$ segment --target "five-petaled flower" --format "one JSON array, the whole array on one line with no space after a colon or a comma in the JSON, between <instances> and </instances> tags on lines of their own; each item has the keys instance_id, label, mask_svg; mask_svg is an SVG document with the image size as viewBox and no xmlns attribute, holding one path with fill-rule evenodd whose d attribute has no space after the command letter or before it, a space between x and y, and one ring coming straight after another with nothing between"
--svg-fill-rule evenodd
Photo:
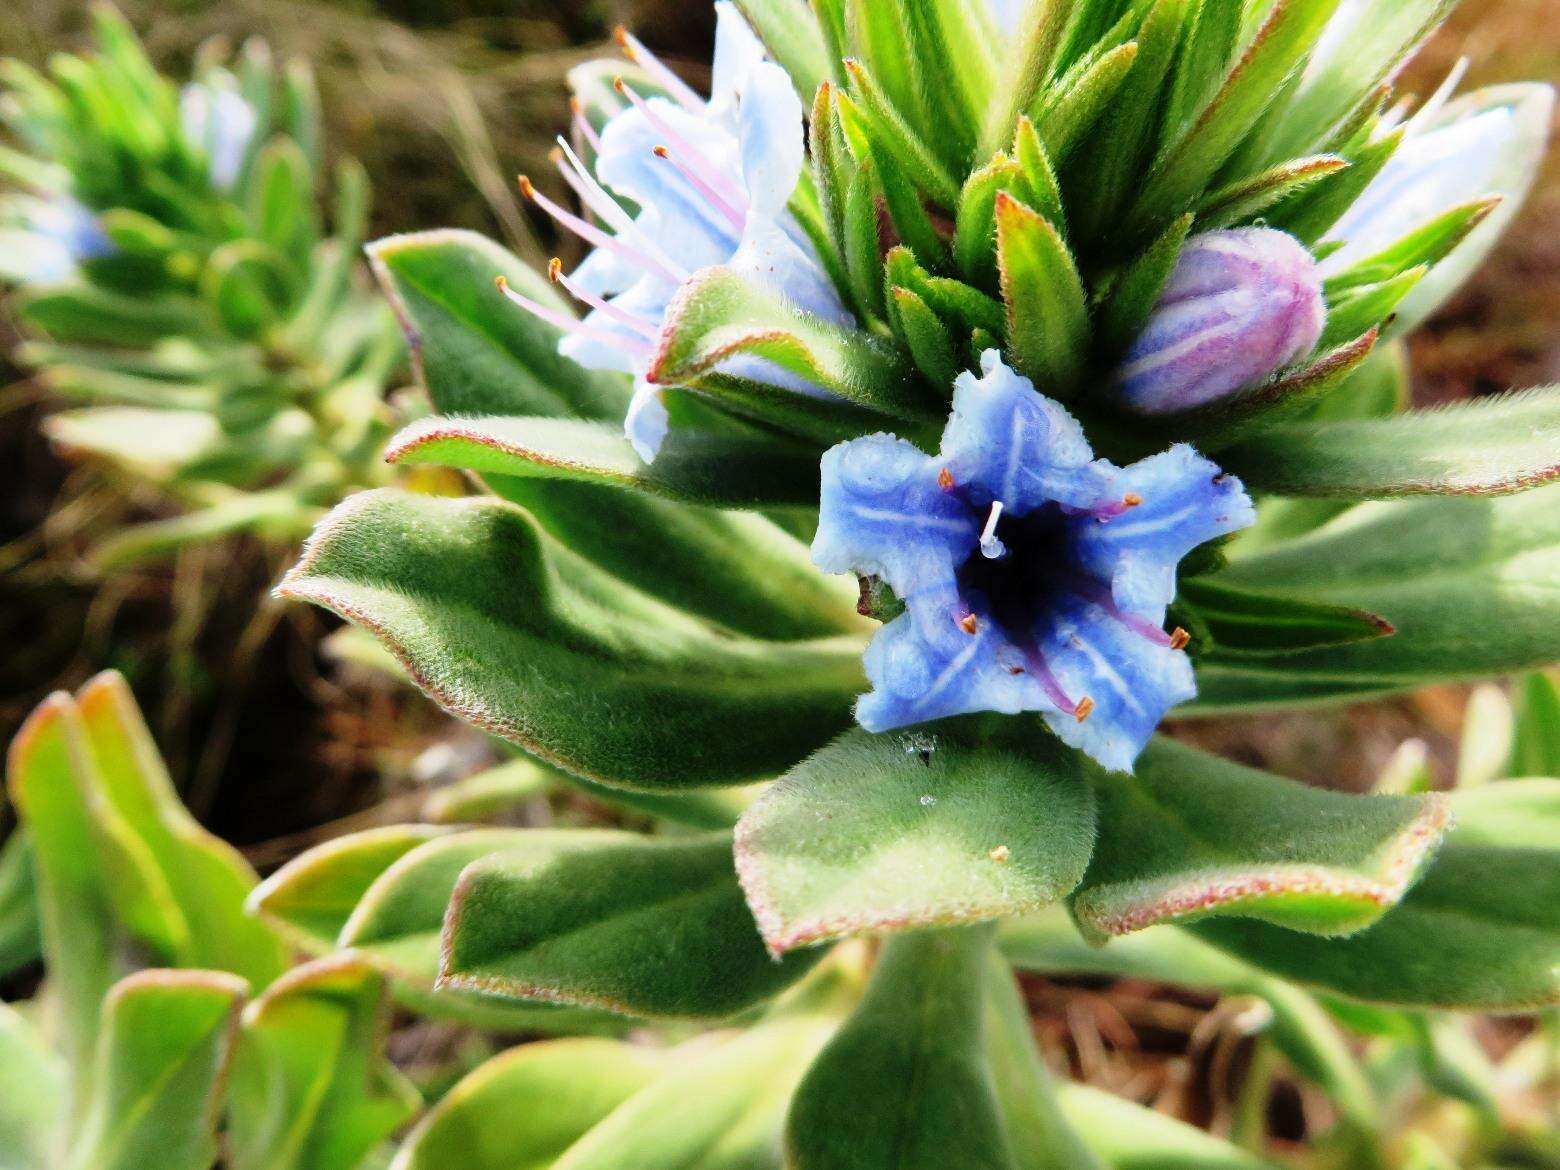
<instances>
[{"instance_id":1,"label":"five-petaled flower","mask_svg":"<svg viewBox=\"0 0 1560 1170\"><path fill-rule=\"evenodd\" d=\"M711 98L701 99L627 33L619 33L625 50L668 95L644 98L620 80L616 88L630 103L597 135L582 117L576 125L596 153L594 174L561 138L559 168L576 195L610 232L569 212L522 179L522 191L559 222L596 248L569 276L555 263L550 270L554 280L592 309L579 323L506 287L512 301L566 331L559 350L588 368L620 370L635 375L635 393L624 428L641 459L653 460L669 426L661 388L648 378L667 309L692 272L714 265L727 265L795 306L837 325L854 324L804 232L787 208L805 162L801 100L784 71L766 59L763 46L730 3L717 3L717 29ZM764 359L741 355L722 364L720 371L816 397L830 393ZM632 218L613 192L640 208Z\"/></svg>"},{"instance_id":2,"label":"five-petaled flower","mask_svg":"<svg viewBox=\"0 0 1560 1170\"><path fill-rule=\"evenodd\" d=\"M876 633L864 661L873 690L858 701L856 718L868 730L881 731L948 716L982 711L1039 712L1058 737L1114 770L1128 770L1168 709L1196 694L1184 633L1161 628L1176 591L1176 566L1193 548L1252 523L1255 512L1240 483L1184 444L1123 468L1096 458L1078 422L990 351L982 356L983 377L960 374L939 455L929 456L907 441L883 433L838 444L823 459L821 513L812 556L821 569L882 577L898 593L907 610Z\"/></svg>"}]
</instances>

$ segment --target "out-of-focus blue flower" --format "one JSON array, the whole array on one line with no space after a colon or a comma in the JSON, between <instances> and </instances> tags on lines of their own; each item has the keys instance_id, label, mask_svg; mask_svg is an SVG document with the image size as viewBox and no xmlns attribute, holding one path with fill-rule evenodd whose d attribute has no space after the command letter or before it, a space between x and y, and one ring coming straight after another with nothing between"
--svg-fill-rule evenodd
<instances>
[{"instance_id":1,"label":"out-of-focus blue flower","mask_svg":"<svg viewBox=\"0 0 1560 1170\"><path fill-rule=\"evenodd\" d=\"M1247 228L1203 233L1188 241L1154 311L1117 373L1116 393L1127 408L1143 414L1161 414L1197 407L1253 387L1313 349L1321 335L1326 315L1320 271L1311 254L1293 237L1271 228Z\"/></svg>"},{"instance_id":2,"label":"out-of-focus blue flower","mask_svg":"<svg viewBox=\"0 0 1560 1170\"><path fill-rule=\"evenodd\" d=\"M1501 196L1502 204L1418 284L1398 308L1394 328L1397 333L1412 328L1455 291L1485 257L1517 211L1535 179L1545 150L1554 102L1554 89L1541 83L1499 86L1447 102L1463 71L1461 64L1437 93L1404 124L1405 138L1392 158L1323 241L1340 245L1319 264L1323 277L1330 277L1374 256L1451 208L1488 195ZM1399 122L1386 118L1381 134L1395 129Z\"/></svg>"},{"instance_id":3,"label":"out-of-focus blue flower","mask_svg":"<svg viewBox=\"0 0 1560 1170\"><path fill-rule=\"evenodd\" d=\"M1114 770L1128 770L1168 709L1196 694L1183 631L1167 635L1161 626L1176 591L1176 567L1192 548L1252 523L1254 510L1240 483L1184 444L1124 468L1097 460L1076 420L988 350L982 357L983 377L960 374L939 455L930 457L909 442L884 433L842 443L823 456L820 524L811 552L824 570L878 576L892 586L907 610L876 633L864 661L873 690L858 701L857 719L868 730L879 731L972 711L1039 712L1060 738Z\"/></svg>"},{"instance_id":4,"label":"out-of-focus blue flower","mask_svg":"<svg viewBox=\"0 0 1560 1170\"><path fill-rule=\"evenodd\" d=\"M71 196L60 194L46 199L29 196L18 196L9 201L6 210L7 227L0 229L0 274L10 281L45 283L64 281L74 276L82 262L110 255L115 249L95 214Z\"/></svg>"},{"instance_id":5,"label":"out-of-focus blue flower","mask_svg":"<svg viewBox=\"0 0 1560 1170\"><path fill-rule=\"evenodd\" d=\"M643 459L653 460L669 425L660 389L645 378L670 300L693 272L711 265L728 265L795 306L834 324L853 324L807 237L786 208L804 165L803 110L785 71L766 59L763 47L731 3L718 2L712 96L702 100L627 33L619 37L630 55L668 95L643 98L624 84L619 88L630 104L595 135L582 119L578 125L597 155L593 174L562 139L560 167L574 191L608 230L576 217L523 182L527 196L596 248L569 276L554 264L553 277L592 310L579 323L509 290L513 301L567 330L559 349L586 367L619 370L636 375L636 391L626 424L627 436ZM722 365L722 371L815 396L828 396L825 390L765 360L742 356ZM610 191L639 207L632 219Z\"/></svg>"},{"instance_id":6,"label":"out-of-focus blue flower","mask_svg":"<svg viewBox=\"0 0 1560 1170\"><path fill-rule=\"evenodd\" d=\"M257 114L239 92L236 80L223 71L214 71L201 80L185 85L180 95L181 127L186 140L205 155L212 184L220 190L229 190L237 180L258 124Z\"/></svg>"}]
</instances>

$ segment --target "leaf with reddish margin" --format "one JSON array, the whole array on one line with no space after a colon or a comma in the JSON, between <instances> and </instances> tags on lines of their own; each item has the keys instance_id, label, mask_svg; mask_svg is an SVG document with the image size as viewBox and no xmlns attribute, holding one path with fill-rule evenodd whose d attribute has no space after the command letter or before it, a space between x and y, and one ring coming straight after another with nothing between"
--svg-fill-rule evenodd
<instances>
[{"instance_id":1,"label":"leaf with reddish margin","mask_svg":"<svg viewBox=\"0 0 1560 1170\"><path fill-rule=\"evenodd\" d=\"M777 955L799 946L859 933L974 922L1025 913L1056 902L1076 885L1086 868L1095 830L1094 802L1075 754L1029 724L1026 735L990 744L968 739L961 724L940 724L925 733L875 735L853 729L770 786L740 820L734 837L738 872L769 949Z\"/></svg>"},{"instance_id":2,"label":"leaf with reddish margin","mask_svg":"<svg viewBox=\"0 0 1560 1170\"><path fill-rule=\"evenodd\" d=\"M1191 921L1214 916L1255 918L1294 930L1334 936L1350 934L1369 926L1400 901L1422 871L1448 827L1451 814L1441 796L1357 796L1316 789L1228 762L1160 737L1140 755L1134 775L1097 774L1095 786L1100 804L1100 838L1088 871L1073 900L1073 913L1086 928L1102 935L1122 935L1160 923Z\"/></svg>"}]
</instances>

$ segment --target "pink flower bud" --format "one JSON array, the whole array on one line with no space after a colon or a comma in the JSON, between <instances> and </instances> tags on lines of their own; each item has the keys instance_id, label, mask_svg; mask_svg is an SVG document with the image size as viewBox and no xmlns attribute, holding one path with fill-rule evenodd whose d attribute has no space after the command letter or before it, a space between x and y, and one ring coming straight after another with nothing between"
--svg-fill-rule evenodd
<instances>
[{"instance_id":1,"label":"pink flower bud","mask_svg":"<svg viewBox=\"0 0 1560 1170\"><path fill-rule=\"evenodd\" d=\"M1312 255L1290 235L1267 227L1205 232L1188 240L1159 301L1116 376L1116 394L1129 409L1142 414L1164 414L1194 408L1256 386L1312 350L1321 335L1326 315L1321 278Z\"/></svg>"}]
</instances>

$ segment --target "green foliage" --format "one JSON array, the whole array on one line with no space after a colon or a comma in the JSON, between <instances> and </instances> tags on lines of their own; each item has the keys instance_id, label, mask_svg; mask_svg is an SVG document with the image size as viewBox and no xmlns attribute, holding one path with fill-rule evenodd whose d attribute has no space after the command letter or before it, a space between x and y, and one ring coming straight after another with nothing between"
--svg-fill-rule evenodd
<instances>
[{"instance_id":1,"label":"green foliage","mask_svg":"<svg viewBox=\"0 0 1560 1170\"><path fill-rule=\"evenodd\" d=\"M55 694L36 711L12 745L7 778L28 849L16 853L33 863L41 920L48 1031L10 1007L0 1011L0 1163L18 1169L141 1170L150 1166L206 1170L217 1156L220 1131L228 1133L227 1163L239 1170L353 1170L417 1109L420 1100L383 1057L387 1014L379 978L359 959L331 959L287 972L283 945L269 927L245 913L243 903L256 886L254 874L232 849L203 830L180 804L128 688L120 676L105 673L74 695Z\"/></svg>"},{"instance_id":2,"label":"green foliage","mask_svg":"<svg viewBox=\"0 0 1560 1170\"><path fill-rule=\"evenodd\" d=\"M1234 765L1161 738L1144 751L1133 774L1098 776L1100 840L1071 906L1080 923L1103 935L1125 934L1153 924L1231 915L1325 936L1348 936L1373 924L1405 896L1445 832L1450 815L1441 797L1353 796L1319 790Z\"/></svg>"},{"instance_id":3,"label":"green foliage","mask_svg":"<svg viewBox=\"0 0 1560 1170\"><path fill-rule=\"evenodd\" d=\"M93 17L99 51L87 56L56 55L45 75L8 61L5 120L20 146L6 170L13 188L0 197L0 219L11 257L0 273L16 289L18 314L27 332L47 341L25 351L42 382L82 405L49 421L49 433L62 448L152 486L190 518L116 536L103 559L115 565L246 532L286 545L302 537L326 505L354 488L385 481L374 452L392 426L382 394L402 357L392 317L367 292L355 259L366 221L367 184L359 164L344 158L329 177L321 159L315 97L307 69L295 64L278 73L261 45L249 46L231 72L214 45L183 92L155 71L129 27L114 10L100 6ZM320 226L328 186L334 187L333 235Z\"/></svg>"},{"instance_id":4,"label":"green foliage","mask_svg":"<svg viewBox=\"0 0 1560 1170\"><path fill-rule=\"evenodd\" d=\"M725 834L662 841L580 831L558 835L516 833L504 849L477 860L462 871L446 911L439 981L448 986L525 999L588 1005L639 1016L722 1017L770 997L806 972L818 955L802 953L775 963L764 951L733 871L730 837Z\"/></svg>"},{"instance_id":5,"label":"green foliage","mask_svg":"<svg viewBox=\"0 0 1560 1170\"><path fill-rule=\"evenodd\" d=\"M447 708L570 770L610 784L652 789L735 783L776 772L844 728L859 675L858 644L853 640L783 643L733 638L624 585L547 538L518 510L488 500L432 500L384 491L359 495L341 507L316 535L305 557L280 588L284 595L313 600L372 630L390 645L412 675ZM467 651L455 659L444 648L463 643Z\"/></svg>"},{"instance_id":6,"label":"green foliage","mask_svg":"<svg viewBox=\"0 0 1560 1170\"><path fill-rule=\"evenodd\" d=\"M1094 801L1072 754L1033 739L986 742L949 725L928 733L905 736L849 732L771 785L739 821L736 836L737 867L766 943L776 954L813 942L872 931L955 924L1013 915L1046 906L1069 893L1083 875L1095 829Z\"/></svg>"}]
</instances>

